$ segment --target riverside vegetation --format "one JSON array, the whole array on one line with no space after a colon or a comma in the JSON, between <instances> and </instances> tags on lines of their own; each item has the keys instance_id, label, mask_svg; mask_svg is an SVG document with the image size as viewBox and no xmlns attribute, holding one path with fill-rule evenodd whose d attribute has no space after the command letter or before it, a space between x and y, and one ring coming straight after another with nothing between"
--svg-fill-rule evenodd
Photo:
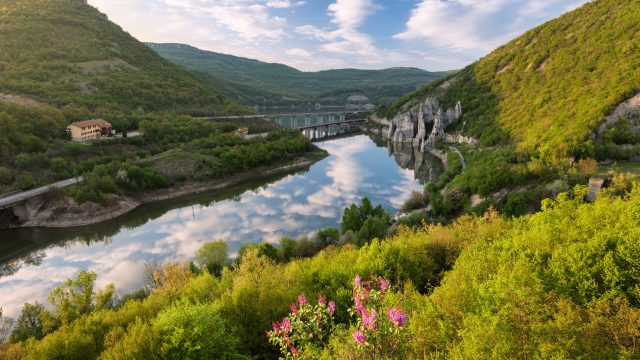
<instances>
[{"instance_id":1,"label":"riverside vegetation","mask_svg":"<svg viewBox=\"0 0 640 360\"><path fill-rule=\"evenodd\" d=\"M481 216L464 215L449 225L426 225L416 228L401 227L390 237L355 240L342 236L316 238L317 254L296 252L300 243L284 239L280 246L262 245L244 250L235 261L228 260L225 242L206 244L191 262L151 266L147 288L121 297L115 297L113 284L96 292L94 274L86 271L56 288L49 296L52 311L39 304L26 304L15 325L10 344L3 345L0 355L12 359L74 358L79 359L193 359L296 358L324 359L425 358L475 359L480 358L634 358L638 356L640 304L638 265L640 249L636 240L640 234L640 183L623 182L602 192L594 203L585 203L586 188L581 186L544 201L540 213L509 219L499 216L492 210ZM366 203L353 208L370 208Z\"/></svg>"},{"instance_id":2,"label":"riverside vegetation","mask_svg":"<svg viewBox=\"0 0 640 360\"><path fill-rule=\"evenodd\" d=\"M638 157L638 141L634 124L639 114L630 114L634 121L624 119L614 124L603 134L598 134L597 128L616 107L640 92L640 52L637 47L640 40L640 8L636 1L600 0L592 2L532 30L502 46L477 62L444 79L435 81L387 106L377 109L378 116L390 118L413 107L428 97L437 98L443 109L452 108L460 100L464 110L461 118L446 130L450 133L460 132L478 140L478 145L456 144L464 155L468 166L464 171L449 146L441 146L440 151L450 151L451 171L426 191L425 197L433 203L432 221L451 219L462 213L481 212L492 204L510 216L539 210L541 200L580 183L586 183L586 179L597 172L595 160L620 160ZM469 199L473 194L484 200L473 207ZM510 192L507 196L493 196L503 190ZM446 187L445 196L438 194Z\"/></svg>"},{"instance_id":3,"label":"riverside vegetation","mask_svg":"<svg viewBox=\"0 0 640 360\"><path fill-rule=\"evenodd\" d=\"M81 0L45 1L0 1L0 69L3 75L0 82L0 194L42 186L71 177L84 176L84 184L64 191L63 195L70 195L79 203L90 201L106 205L112 194L130 195L141 191L165 188L188 181L217 179L260 166L289 161L316 150L301 134L284 130L263 120L224 121L208 122L178 114L197 114L215 112L226 114L249 111L198 80L187 71L165 60L111 22L101 13ZM145 135L135 138L113 138L84 144L68 142L65 127L72 122L96 117L104 117L120 132L132 129L139 129ZM231 134L240 127L248 127L250 133L272 132L268 137L245 140Z\"/></svg>"}]
</instances>

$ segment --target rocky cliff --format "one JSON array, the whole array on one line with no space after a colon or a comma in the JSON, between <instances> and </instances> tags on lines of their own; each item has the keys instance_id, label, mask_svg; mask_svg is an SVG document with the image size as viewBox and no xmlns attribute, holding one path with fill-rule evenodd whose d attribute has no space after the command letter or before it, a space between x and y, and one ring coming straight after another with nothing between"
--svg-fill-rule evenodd
<instances>
[{"instance_id":1,"label":"rocky cliff","mask_svg":"<svg viewBox=\"0 0 640 360\"><path fill-rule=\"evenodd\" d=\"M428 98L415 110L406 112L399 114L391 120L383 119L375 119L373 120L388 128L381 133L387 138L394 142L411 143L423 152L433 149L437 143L445 137L445 131L448 126L457 120L462 116L462 106L460 102L453 108L443 111L439 104L438 100L434 98ZM427 130L431 128L430 132Z\"/></svg>"}]
</instances>

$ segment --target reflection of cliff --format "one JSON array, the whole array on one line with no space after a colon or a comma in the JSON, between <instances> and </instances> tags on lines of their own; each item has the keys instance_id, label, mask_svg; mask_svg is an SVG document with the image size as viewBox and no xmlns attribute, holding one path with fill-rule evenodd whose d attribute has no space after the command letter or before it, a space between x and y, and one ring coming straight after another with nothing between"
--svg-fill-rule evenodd
<instances>
[{"instance_id":1,"label":"reflection of cliff","mask_svg":"<svg viewBox=\"0 0 640 360\"><path fill-rule=\"evenodd\" d=\"M386 144L389 151L389 154L393 156L398 165L404 169L409 169L415 171L415 179L419 181L422 184L429 182L436 182L440 176L444 171L444 167L442 163L439 159L428 153L422 152L418 146L414 146L410 143L404 142L393 142L387 139Z\"/></svg>"}]
</instances>

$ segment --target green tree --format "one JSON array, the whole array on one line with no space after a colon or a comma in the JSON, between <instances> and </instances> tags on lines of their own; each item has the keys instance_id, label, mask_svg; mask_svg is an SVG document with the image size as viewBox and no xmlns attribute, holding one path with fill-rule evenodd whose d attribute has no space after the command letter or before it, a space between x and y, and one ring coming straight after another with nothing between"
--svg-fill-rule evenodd
<instances>
[{"instance_id":1,"label":"green tree","mask_svg":"<svg viewBox=\"0 0 640 360\"><path fill-rule=\"evenodd\" d=\"M42 321L42 315L45 310L44 306L36 302L35 304L25 303L23 306L21 314L16 321L14 330L11 336L11 342L14 343L25 341L31 338L38 340L44 337L45 333Z\"/></svg>"},{"instance_id":2,"label":"green tree","mask_svg":"<svg viewBox=\"0 0 640 360\"><path fill-rule=\"evenodd\" d=\"M203 245L196 253L195 261L201 269L207 269L211 275L212 274L216 276L221 276L223 268L229 264L228 251L228 247L226 242L222 240L217 240L219 241L210 242Z\"/></svg>"},{"instance_id":3,"label":"green tree","mask_svg":"<svg viewBox=\"0 0 640 360\"><path fill-rule=\"evenodd\" d=\"M337 229L329 227L321 230L317 233L316 238L322 247L325 247L331 245L337 245L340 239L340 231Z\"/></svg>"},{"instance_id":4,"label":"green tree","mask_svg":"<svg viewBox=\"0 0 640 360\"><path fill-rule=\"evenodd\" d=\"M280 239L278 249L277 247L279 259L283 262L289 262L293 258L295 249L297 245L296 240L286 237Z\"/></svg>"},{"instance_id":5,"label":"green tree","mask_svg":"<svg viewBox=\"0 0 640 360\"><path fill-rule=\"evenodd\" d=\"M13 175L10 169L6 168L7 167L0 166L0 184L8 185L12 183L13 181Z\"/></svg>"},{"instance_id":6,"label":"green tree","mask_svg":"<svg viewBox=\"0 0 640 360\"><path fill-rule=\"evenodd\" d=\"M15 166L19 169L25 170L26 169L31 165L31 158L28 154L24 153L20 153L15 156L14 161Z\"/></svg>"},{"instance_id":7,"label":"green tree","mask_svg":"<svg viewBox=\"0 0 640 360\"><path fill-rule=\"evenodd\" d=\"M277 261L279 260L278 250L272 245L271 244L267 242L262 242L258 247L258 253L260 256L264 256L272 260Z\"/></svg>"},{"instance_id":8,"label":"green tree","mask_svg":"<svg viewBox=\"0 0 640 360\"><path fill-rule=\"evenodd\" d=\"M359 245L366 243L376 237L383 238L385 234L388 223L391 217L380 204L374 208L368 198L364 196L360 205L354 204L345 210L342 220L342 233L344 234L350 231L354 232L357 236Z\"/></svg>"},{"instance_id":9,"label":"green tree","mask_svg":"<svg viewBox=\"0 0 640 360\"><path fill-rule=\"evenodd\" d=\"M65 159L60 157L55 157L50 160L50 165L53 172L58 173L63 173L67 171L67 163Z\"/></svg>"},{"instance_id":10,"label":"green tree","mask_svg":"<svg viewBox=\"0 0 640 360\"><path fill-rule=\"evenodd\" d=\"M96 278L96 273L82 270L75 279L68 279L62 284L55 288L49 295L48 300L54 307L53 320L60 325L68 324L72 322L83 315L89 314L96 309L101 309L107 307L111 304L114 291L114 284L109 284L105 290L101 291L97 294L94 291L94 285Z\"/></svg>"}]
</instances>

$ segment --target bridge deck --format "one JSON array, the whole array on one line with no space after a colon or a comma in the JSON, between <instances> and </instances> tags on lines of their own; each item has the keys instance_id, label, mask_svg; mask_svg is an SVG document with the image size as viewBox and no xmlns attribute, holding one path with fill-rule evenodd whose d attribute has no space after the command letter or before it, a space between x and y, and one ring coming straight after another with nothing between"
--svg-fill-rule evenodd
<instances>
[{"instance_id":1,"label":"bridge deck","mask_svg":"<svg viewBox=\"0 0 640 360\"><path fill-rule=\"evenodd\" d=\"M365 119L351 119L353 120L338 121L334 122L322 123L313 125L309 125L301 126L294 127L294 129L301 130L316 128L321 127L337 125L354 123L363 122L367 120Z\"/></svg>"},{"instance_id":2,"label":"bridge deck","mask_svg":"<svg viewBox=\"0 0 640 360\"><path fill-rule=\"evenodd\" d=\"M35 197L45 194L53 189L58 189L66 187L77 184L83 181L82 177L77 178L69 179L52 184L42 187L18 193L0 198L0 209L4 209L28 200Z\"/></svg>"},{"instance_id":3,"label":"bridge deck","mask_svg":"<svg viewBox=\"0 0 640 360\"><path fill-rule=\"evenodd\" d=\"M207 120L239 119L263 118L280 117L303 116L311 116L315 115L317 116L330 115L359 114L368 113L371 111L335 111L333 112L330 111L326 112L309 112L289 113L267 114L244 115L234 116L219 116L201 117L197 117L198 119Z\"/></svg>"}]
</instances>

